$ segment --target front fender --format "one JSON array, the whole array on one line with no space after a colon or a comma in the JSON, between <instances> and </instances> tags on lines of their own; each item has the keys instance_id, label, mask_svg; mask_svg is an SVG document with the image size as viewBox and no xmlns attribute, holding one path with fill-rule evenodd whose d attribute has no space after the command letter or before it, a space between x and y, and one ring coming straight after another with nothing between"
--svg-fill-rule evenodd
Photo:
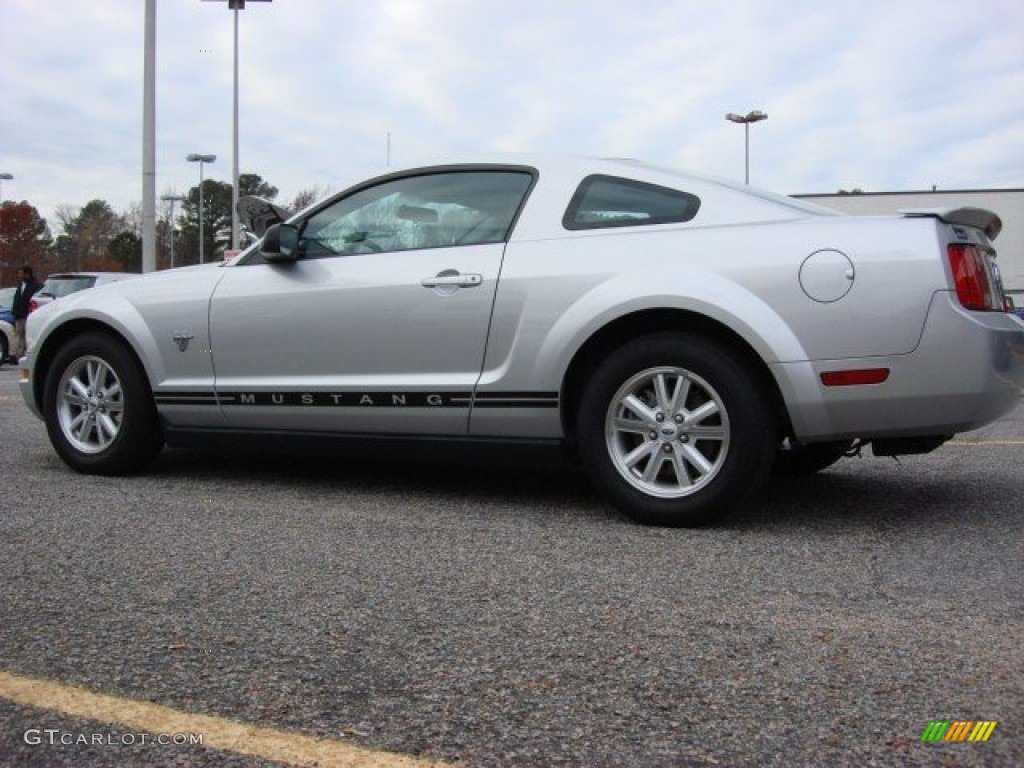
<instances>
[{"instance_id":1,"label":"front fender","mask_svg":"<svg viewBox=\"0 0 1024 768\"><path fill-rule=\"evenodd\" d=\"M225 273L221 268L199 267L163 272L80 292L48 304L29 317L28 335L30 347L29 368L33 379L41 379L56 347L72 334L91 328L106 328L121 337L135 352L153 389L169 386L212 386L213 366L209 335L209 301L215 287ZM176 332L194 337L186 350L179 350L173 338Z\"/></svg>"},{"instance_id":2,"label":"front fender","mask_svg":"<svg viewBox=\"0 0 1024 768\"><path fill-rule=\"evenodd\" d=\"M51 358L55 347L59 345L78 329L106 328L112 331L126 341L135 351L141 362L151 385L165 378L165 370L157 343L149 328L136 308L124 299L117 299L102 310L90 306L68 309L37 328L35 336L29 336L29 343L34 360L42 361Z\"/></svg>"}]
</instances>

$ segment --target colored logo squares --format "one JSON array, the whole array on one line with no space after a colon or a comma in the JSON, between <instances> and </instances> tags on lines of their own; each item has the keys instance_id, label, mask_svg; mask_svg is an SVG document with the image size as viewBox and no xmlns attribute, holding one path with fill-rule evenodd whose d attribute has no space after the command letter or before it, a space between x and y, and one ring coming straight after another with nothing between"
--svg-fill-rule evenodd
<instances>
[{"instance_id":1,"label":"colored logo squares","mask_svg":"<svg viewBox=\"0 0 1024 768\"><path fill-rule=\"evenodd\" d=\"M988 741L998 721L931 721L920 738L921 741L929 742L944 741Z\"/></svg>"}]
</instances>

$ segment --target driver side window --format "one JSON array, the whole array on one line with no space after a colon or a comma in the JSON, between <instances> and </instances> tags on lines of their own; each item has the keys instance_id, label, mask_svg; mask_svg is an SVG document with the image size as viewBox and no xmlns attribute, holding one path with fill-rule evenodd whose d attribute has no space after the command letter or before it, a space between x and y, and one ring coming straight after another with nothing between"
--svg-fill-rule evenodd
<instances>
[{"instance_id":1,"label":"driver side window","mask_svg":"<svg viewBox=\"0 0 1024 768\"><path fill-rule=\"evenodd\" d=\"M502 242L507 238L515 218L533 181L532 175L524 171L487 171L442 172L396 179L363 189L337 201L312 216L303 228L300 246L305 257L312 258Z\"/></svg>"}]
</instances>

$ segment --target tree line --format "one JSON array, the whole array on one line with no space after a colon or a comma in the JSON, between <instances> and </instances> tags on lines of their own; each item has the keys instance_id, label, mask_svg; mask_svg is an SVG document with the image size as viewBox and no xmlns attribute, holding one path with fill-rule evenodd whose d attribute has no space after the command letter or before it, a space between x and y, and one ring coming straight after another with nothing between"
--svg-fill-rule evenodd
<instances>
[{"instance_id":1,"label":"tree line","mask_svg":"<svg viewBox=\"0 0 1024 768\"><path fill-rule=\"evenodd\" d=\"M140 204L132 203L126 211L117 212L105 200L95 199L82 206L60 205L53 211L61 232L54 237L48 223L28 201L5 201L0 208L0 286L13 285L17 268L28 264L40 279L51 273L69 271L117 271L140 272L142 259L142 212ZM182 266L199 263L199 185L189 189L184 201L175 204L173 222L170 202L158 201L157 234L157 269ZM230 245L232 184L211 179L203 182L203 241L206 260L218 260ZM256 174L239 174L239 196L256 195L272 200L276 199L279 190ZM296 210L327 194L320 186L303 189L285 209Z\"/></svg>"}]
</instances>

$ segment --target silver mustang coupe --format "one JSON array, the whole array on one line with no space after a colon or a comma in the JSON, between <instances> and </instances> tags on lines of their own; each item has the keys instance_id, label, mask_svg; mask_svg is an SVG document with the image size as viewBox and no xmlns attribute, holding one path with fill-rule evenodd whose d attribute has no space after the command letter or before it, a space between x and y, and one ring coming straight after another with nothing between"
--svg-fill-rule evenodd
<instances>
[{"instance_id":1,"label":"silver mustang coupe","mask_svg":"<svg viewBox=\"0 0 1024 768\"><path fill-rule=\"evenodd\" d=\"M76 294L39 309L31 318L20 387L29 406L44 421L56 452L77 472L115 475L141 470L168 444L213 441L346 449L387 438L424 448L469 441L567 446L608 500L640 522L686 526L719 520L757 491L771 471L810 474L869 444L876 455L922 454L1016 406L1024 379L1024 324L1008 310L992 246L1002 224L994 213L976 208L910 211L890 217L850 217L744 186L629 161L518 156L409 169L370 179L267 228L260 242L228 263L172 270Z\"/></svg>"}]
</instances>

